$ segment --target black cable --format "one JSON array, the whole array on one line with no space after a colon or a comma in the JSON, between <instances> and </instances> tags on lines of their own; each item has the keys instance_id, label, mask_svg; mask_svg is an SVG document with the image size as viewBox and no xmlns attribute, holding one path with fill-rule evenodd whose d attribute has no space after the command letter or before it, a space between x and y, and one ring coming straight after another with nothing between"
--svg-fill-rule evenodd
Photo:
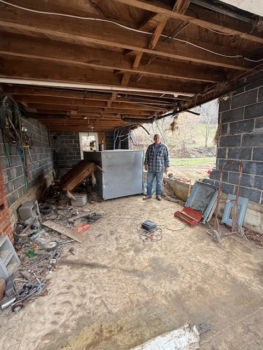
<instances>
[{"instance_id":1,"label":"black cable","mask_svg":"<svg viewBox=\"0 0 263 350\"><path fill-rule=\"evenodd\" d=\"M171 229L164 225L160 225L160 227L165 227L166 229L174 232L183 230L184 228L185 230L186 224L184 224L184 226L178 229Z\"/></svg>"}]
</instances>

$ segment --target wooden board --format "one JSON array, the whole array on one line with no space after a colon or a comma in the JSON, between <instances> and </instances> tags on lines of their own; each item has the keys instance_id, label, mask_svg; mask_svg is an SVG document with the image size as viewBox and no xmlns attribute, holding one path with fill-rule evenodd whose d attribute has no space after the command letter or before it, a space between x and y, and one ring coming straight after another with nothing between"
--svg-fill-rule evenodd
<instances>
[{"instance_id":1,"label":"wooden board","mask_svg":"<svg viewBox=\"0 0 263 350\"><path fill-rule=\"evenodd\" d=\"M72 230L54 222L49 220L46 221L42 223L42 224L66 236L71 238L80 243L83 243L86 239L86 237L79 234L77 234Z\"/></svg>"},{"instance_id":2,"label":"wooden board","mask_svg":"<svg viewBox=\"0 0 263 350\"><path fill-rule=\"evenodd\" d=\"M78 186L97 169L94 163L88 163L87 161L83 160L76 165L66 174L61 178L61 182L63 190L71 191L75 189Z\"/></svg>"}]
</instances>

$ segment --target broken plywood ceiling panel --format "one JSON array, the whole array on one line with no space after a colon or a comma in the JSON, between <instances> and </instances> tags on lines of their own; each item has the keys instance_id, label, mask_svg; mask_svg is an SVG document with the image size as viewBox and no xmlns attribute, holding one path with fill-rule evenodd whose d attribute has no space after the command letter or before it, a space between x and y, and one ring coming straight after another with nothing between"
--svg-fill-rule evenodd
<instances>
[{"instance_id":1,"label":"broken plywood ceiling panel","mask_svg":"<svg viewBox=\"0 0 263 350\"><path fill-rule=\"evenodd\" d=\"M63 190L71 191L73 190L84 181L88 177L93 175L94 178L94 173L97 169L102 171L102 169L93 163L90 163L85 160L82 160L77 164L67 173L61 178L61 182Z\"/></svg>"},{"instance_id":2,"label":"broken plywood ceiling panel","mask_svg":"<svg viewBox=\"0 0 263 350\"><path fill-rule=\"evenodd\" d=\"M52 229L66 236L71 238L80 243L83 243L86 239L86 237L75 233L74 231L61 225L56 223L49 220L48 220L44 222L43 225Z\"/></svg>"}]
</instances>

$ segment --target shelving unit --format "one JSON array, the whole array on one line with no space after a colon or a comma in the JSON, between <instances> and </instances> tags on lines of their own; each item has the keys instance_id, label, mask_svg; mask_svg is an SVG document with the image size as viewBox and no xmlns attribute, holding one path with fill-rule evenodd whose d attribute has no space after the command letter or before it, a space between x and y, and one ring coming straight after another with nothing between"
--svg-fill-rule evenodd
<instances>
[{"instance_id":1,"label":"shelving unit","mask_svg":"<svg viewBox=\"0 0 263 350\"><path fill-rule=\"evenodd\" d=\"M20 263L20 261L18 257L12 244L7 235L3 235L5 236L0 236L0 278L6 279L16 271Z\"/></svg>"}]
</instances>

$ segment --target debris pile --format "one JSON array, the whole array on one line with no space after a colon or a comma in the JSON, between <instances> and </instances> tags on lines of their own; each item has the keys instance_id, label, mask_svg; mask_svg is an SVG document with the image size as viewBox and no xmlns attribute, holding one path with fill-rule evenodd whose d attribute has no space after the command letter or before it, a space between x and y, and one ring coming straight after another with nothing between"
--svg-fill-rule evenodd
<instances>
[{"instance_id":1,"label":"debris pile","mask_svg":"<svg viewBox=\"0 0 263 350\"><path fill-rule=\"evenodd\" d=\"M40 296L46 295L49 280L48 276L56 270L57 262L60 257L66 253L74 254L74 242L83 243L86 238L84 234L94 222L100 219L101 215L86 208L81 213L79 207L70 206L70 199L62 201L60 194L60 189L55 185L48 189L46 195L50 197L54 201L53 205L46 201L39 204L36 202L25 202L19 209L20 219L16 226L14 234L14 247L7 236L2 236L3 244L0 240L0 257L4 256L2 261L7 261L7 256L11 262L2 277L0 268L0 306L3 311L10 307L13 312L18 312L29 302Z\"/></svg>"}]
</instances>

